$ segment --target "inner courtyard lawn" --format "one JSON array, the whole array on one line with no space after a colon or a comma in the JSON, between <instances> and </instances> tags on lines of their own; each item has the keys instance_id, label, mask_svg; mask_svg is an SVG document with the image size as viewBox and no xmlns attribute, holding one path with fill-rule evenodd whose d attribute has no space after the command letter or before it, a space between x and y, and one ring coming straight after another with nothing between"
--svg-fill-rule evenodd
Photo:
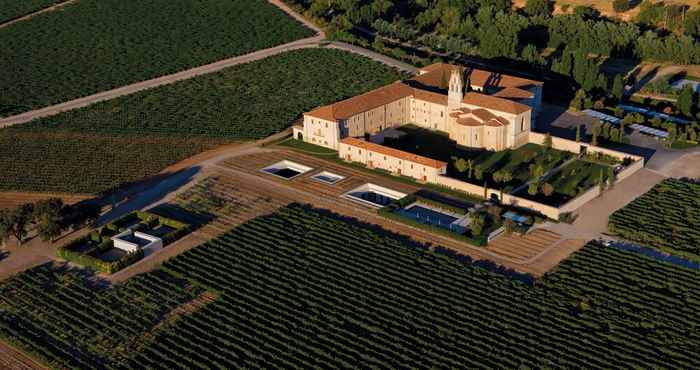
<instances>
[{"instance_id":1,"label":"inner courtyard lawn","mask_svg":"<svg viewBox=\"0 0 700 370\"><path fill-rule=\"evenodd\" d=\"M509 149L496 152L483 149L462 147L448 137L446 133L425 129L414 125L405 125L400 128L406 135L398 139L388 139L384 145L427 157L448 162L448 175L474 184L482 185L486 182L491 187L498 188L503 187L505 191L510 191L532 179L535 172L535 167L539 167L540 174L544 174L574 157L572 153L548 148L535 144L527 144L515 149ZM502 182L498 182L498 174L509 173L511 180ZM456 162L461 159L466 162L467 167L466 171L460 171Z\"/></svg>"}]
</instances>

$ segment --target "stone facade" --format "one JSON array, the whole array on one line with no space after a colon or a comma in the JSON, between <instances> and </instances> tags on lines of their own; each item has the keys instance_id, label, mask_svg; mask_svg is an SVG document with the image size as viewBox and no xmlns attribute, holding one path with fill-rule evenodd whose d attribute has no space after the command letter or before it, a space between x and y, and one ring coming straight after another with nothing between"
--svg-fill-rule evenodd
<instances>
[{"instance_id":1,"label":"stone facade","mask_svg":"<svg viewBox=\"0 0 700 370\"><path fill-rule=\"evenodd\" d=\"M470 147L498 150L517 147L526 143L541 99L541 86L540 82L444 64L437 64L424 68L414 80L397 82L373 91L343 101L319 108L304 114L303 129L295 129L295 136L307 142L337 150L344 138L361 138L381 131L411 123L424 128L448 133L457 144ZM469 81L469 85L465 87L465 78Z\"/></svg>"}]
</instances>

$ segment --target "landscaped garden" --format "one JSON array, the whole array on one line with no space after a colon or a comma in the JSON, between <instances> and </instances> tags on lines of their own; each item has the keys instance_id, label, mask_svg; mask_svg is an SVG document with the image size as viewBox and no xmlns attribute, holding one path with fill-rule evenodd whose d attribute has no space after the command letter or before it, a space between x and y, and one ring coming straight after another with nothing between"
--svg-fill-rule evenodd
<instances>
[{"instance_id":1,"label":"landscaped garden","mask_svg":"<svg viewBox=\"0 0 700 370\"><path fill-rule=\"evenodd\" d=\"M700 184L674 179L666 179L646 193L610 216L608 228L610 232L632 241L637 242L662 251L694 260L700 262Z\"/></svg>"},{"instance_id":2,"label":"landscaped garden","mask_svg":"<svg viewBox=\"0 0 700 370\"><path fill-rule=\"evenodd\" d=\"M508 149L495 152L482 149L470 149L459 146L444 133L425 129L412 125L406 125L399 129L408 135L395 139L388 139L384 145L416 154L447 162L448 166L447 175L473 184L482 185L486 184L493 188L502 188L504 192L508 192L524 184L535 176L541 176L572 158L574 154L534 144L527 144L515 149Z\"/></svg>"},{"instance_id":3,"label":"landscaped garden","mask_svg":"<svg viewBox=\"0 0 700 370\"><path fill-rule=\"evenodd\" d=\"M490 234L505 224L508 224L509 231L514 231L516 225L510 221L503 219L502 215L504 211L500 206L494 205L486 207L481 203L477 204L451 198L436 193L425 191L420 191L394 201L377 211L380 215L446 236L458 239L477 246L486 246Z\"/></svg>"},{"instance_id":4,"label":"landscaped garden","mask_svg":"<svg viewBox=\"0 0 700 370\"><path fill-rule=\"evenodd\" d=\"M139 232L156 237L161 240L161 248L182 237L190 231L191 225L148 212L133 212L97 230L93 231L87 235L57 249L56 254L61 258L106 274L112 274L136 262L144 257L144 249L140 248L133 250L124 250L116 247L112 238L128 230L132 232ZM122 238L122 239L133 242L135 238L130 239Z\"/></svg>"},{"instance_id":5,"label":"landscaped garden","mask_svg":"<svg viewBox=\"0 0 700 370\"><path fill-rule=\"evenodd\" d=\"M55 12L50 12L0 30L0 45L4 46L0 58L0 86L4 86L0 105L0 116L10 115L61 102L135 82L156 77L311 36L314 33L265 0L209 0L205 1L173 0L128 1L118 0L83 0Z\"/></svg>"},{"instance_id":6,"label":"landscaped garden","mask_svg":"<svg viewBox=\"0 0 700 370\"><path fill-rule=\"evenodd\" d=\"M262 138L286 128L301 112L384 85L401 77L396 71L366 58L338 50L324 49L304 49L229 68L220 72L145 91L6 129L0 130L0 157L10 159L0 162L0 171L3 175L0 190L48 191L78 193L97 193L156 174L169 165L210 148L237 140Z\"/></svg>"},{"instance_id":7,"label":"landscaped garden","mask_svg":"<svg viewBox=\"0 0 700 370\"><path fill-rule=\"evenodd\" d=\"M75 273L37 268L0 283L0 336L54 367L79 368L333 368L342 367L421 368L425 367L486 368L602 368L619 367L700 368L699 338L693 331L700 317L700 273L624 251L589 245L532 285L493 271L482 263L473 264L466 258L435 252L406 238L323 211L292 205L272 215L258 218L165 263L162 269L133 278L125 284L99 292L81 282ZM174 307L190 300L207 288L221 293L215 301L166 325L157 324Z\"/></svg>"},{"instance_id":8,"label":"landscaped garden","mask_svg":"<svg viewBox=\"0 0 700 370\"><path fill-rule=\"evenodd\" d=\"M607 186L610 180L614 180L613 168L611 166L590 161L577 159L562 167L561 170L542 181L538 187L540 190L533 195L530 188L524 188L515 194L515 195L540 202L549 205L556 206L560 206L582 194L595 186Z\"/></svg>"}]
</instances>

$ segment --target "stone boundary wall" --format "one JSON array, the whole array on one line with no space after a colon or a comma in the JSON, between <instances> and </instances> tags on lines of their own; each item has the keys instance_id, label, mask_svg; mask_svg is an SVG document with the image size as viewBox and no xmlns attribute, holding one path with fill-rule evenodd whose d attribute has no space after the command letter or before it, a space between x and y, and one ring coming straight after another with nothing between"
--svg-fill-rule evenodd
<instances>
[{"instance_id":1,"label":"stone boundary wall","mask_svg":"<svg viewBox=\"0 0 700 370\"><path fill-rule=\"evenodd\" d=\"M635 155L609 149L591 145L590 143L578 142L558 137L552 136L552 148L572 152L579 155L581 151L581 147L585 147L588 153L600 153L612 156L620 160L624 160L626 158L631 158L633 162L642 161L642 167L644 162L644 158L640 156ZM542 145L546 136L545 134L530 132L529 135L529 143L533 143Z\"/></svg>"}]
</instances>

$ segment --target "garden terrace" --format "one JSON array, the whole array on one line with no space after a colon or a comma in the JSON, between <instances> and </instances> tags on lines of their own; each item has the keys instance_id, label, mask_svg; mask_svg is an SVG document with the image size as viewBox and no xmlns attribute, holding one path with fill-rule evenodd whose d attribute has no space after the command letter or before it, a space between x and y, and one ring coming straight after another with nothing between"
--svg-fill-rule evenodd
<instances>
[{"instance_id":1,"label":"garden terrace","mask_svg":"<svg viewBox=\"0 0 700 370\"><path fill-rule=\"evenodd\" d=\"M85 236L58 248L56 252L58 257L99 271L106 274L111 274L118 271L143 258L147 254L163 247L181 238L191 230L191 225L155 214L146 212L134 212L124 216Z\"/></svg>"},{"instance_id":2,"label":"garden terrace","mask_svg":"<svg viewBox=\"0 0 700 370\"><path fill-rule=\"evenodd\" d=\"M674 179L666 179L646 193L610 216L608 228L610 232L629 240L644 244L662 251L668 253L691 259L695 261L700 261L700 184Z\"/></svg>"},{"instance_id":3,"label":"garden terrace","mask_svg":"<svg viewBox=\"0 0 700 370\"><path fill-rule=\"evenodd\" d=\"M546 179L546 182L552 185L553 191L552 195L546 195L540 187L537 194L533 195L529 194L527 188L522 189L514 195L548 205L559 207L601 183L607 184L610 176L610 166L583 160L574 160Z\"/></svg>"},{"instance_id":4,"label":"garden terrace","mask_svg":"<svg viewBox=\"0 0 700 370\"><path fill-rule=\"evenodd\" d=\"M81 0L56 12L48 12L0 30L0 44L4 46L0 58L0 85L4 86L0 116L14 114L50 105L136 82L153 78L312 36L314 32L306 28L274 5L264 0L248 0L244 1L214 0L195 2L184 0L153 0L146 2L137 2L117 0Z\"/></svg>"},{"instance_id":5,"label":"garden terrace","mask_svg":"<svg viewBox=\"0 0 700 370\"><path fill-rule=\"evenodd\" d=\"M94 291L68 273L37 268L0 283L0 336L55 367L79 368L116 367L131 369L156 368L328 368L349 367L416 368L444 366L459 368L574 368L647 367L700 368L696 350L700 345L700 337L688 332L699 324L700 308L699 272L659 262L635 253L589 245L531 286L468 259L438 253L404 238L322 210L296 205L246 223L213 240L167 261L161 270L137 276L125 284L103 291ZM159 330L143 345L124 352L121 345L150 331L169 311L201 294L202 287L222 293L213 302Z\"/></svg>"},{"instance_id":6,"label":"garden terrace","mask_svg":"<svg viewBox=\"0 0 700 370\"><path fill-rule=\"evenodd\" d=\"M542 175L562 164L573 157L573 153L552 149L548 149L540 145L530 143L515 149L509 149L496 152L480 149L472 149L459 146L445 134L411 125L406 125L398 129L408 134L396 139L387 139L383 145L419 155L447 162L448 166L447 175L460 180L479 185L487 183L489 187L498 188L503 187L506 193L532 180L532 168L539 166ZM455 163L457 159L462 159L466 162L473 161L471 171L467 169L463 173L458 170ZM494 180L494 173L507 173L511 175L511 180L502 183Z\"/></svg>"}]
</instances>

